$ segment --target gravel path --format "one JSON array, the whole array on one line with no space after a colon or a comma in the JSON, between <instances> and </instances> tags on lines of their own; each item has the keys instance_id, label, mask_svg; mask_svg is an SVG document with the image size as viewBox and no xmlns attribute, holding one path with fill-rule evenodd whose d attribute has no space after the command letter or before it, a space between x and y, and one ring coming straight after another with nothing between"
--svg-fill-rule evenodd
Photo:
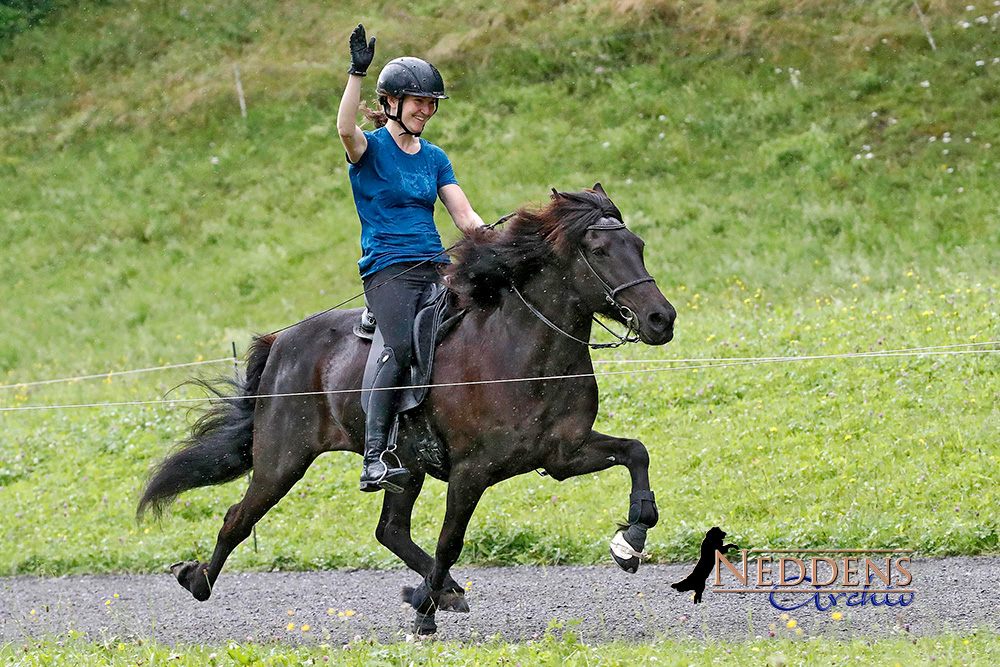
<instances>
[{"instance_id":1,"label":"gravel path","mask_svg":"<svg viewBox=\"0 0 1000 667\"><path fill-rule=\"evenodd\" d=\"M417 583L415 574L402 570L376 571L222 574L211 601L198 603L168 575L83 576L56 578L0 578L0 642L16 641L77 630L94 637L140 637L168 644L280 639L292 643L344 643L359 635L387 642L398 640L407 632L413 614L400 600L400 587ZM770 624L777 624L779 635L792 633L765 595L713 593L707 589L701 606L668 586L689 573L691 565L643 565L635 576L610 567L557 567L455 568L455 580L469 583L470 614L437 613L440 639L472 640L500 635L508 641L526 640L544 633L554 619L579 633L587 642L644 641L660 637L738 640L768 635ZM1000 601L996 595L1000 574L1000 558L963 557L943 559L915 559L911 564L915 601L904 608L838 606L848 618L833 620L833 609L819 612L813 604L788 613L807 634L839 638L887 636L897 632L925 635L1000 627Z\"/></svg>"}]
</instances>

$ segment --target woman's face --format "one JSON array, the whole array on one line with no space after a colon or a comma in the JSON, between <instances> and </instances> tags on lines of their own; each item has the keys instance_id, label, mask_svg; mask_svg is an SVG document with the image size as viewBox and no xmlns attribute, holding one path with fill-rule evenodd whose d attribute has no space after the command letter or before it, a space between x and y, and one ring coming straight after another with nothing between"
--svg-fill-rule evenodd
<instances>
[{"instance_id":1,"label":"woman's face","mask_svg":"<svg viewBox=\"0 0 1000 667\"><path fill-rule=\"evenodd\" d=\"M403 124L412 132L422 132L427 121L437 112L437 100L425 97L417 97L408 95L403 98L402 115ZM390 106L395 113L399 100L389 97Z\"/></svg>"}]
</instances>

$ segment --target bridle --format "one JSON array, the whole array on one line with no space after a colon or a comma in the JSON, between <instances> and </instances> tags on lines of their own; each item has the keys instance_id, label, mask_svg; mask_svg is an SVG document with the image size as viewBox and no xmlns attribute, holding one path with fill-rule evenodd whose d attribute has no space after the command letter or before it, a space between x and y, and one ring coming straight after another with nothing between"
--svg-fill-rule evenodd
<instances>
[{"instance_id":1,"label":"bridle","mask_svg":"<svg viewBox=\"0 0 1000 667\"><path fill-rule=\"evenodd\" d=\"M602 287L607 301L610 305L617 309L625 323L626 329L625 334L621 335L615 332L593 315L592 319L618 340L613 343L593 343L580 339L565 331L551 321L526 300L515 286L511 285L513 291L536 317L552 329L565 336L592 349L600 349L615 348L625 344L639 342L639 325L634 312L616 299L617 294L629 288L648 282L656 282L652 276L647 276L626 282L613 288L601 277L591 264L581 248L577 246L577 251L586 266ZM587 227L586 231L609 231L627 228L623 221L603 217L601 220Z\"/></svg>"}]
</instances>

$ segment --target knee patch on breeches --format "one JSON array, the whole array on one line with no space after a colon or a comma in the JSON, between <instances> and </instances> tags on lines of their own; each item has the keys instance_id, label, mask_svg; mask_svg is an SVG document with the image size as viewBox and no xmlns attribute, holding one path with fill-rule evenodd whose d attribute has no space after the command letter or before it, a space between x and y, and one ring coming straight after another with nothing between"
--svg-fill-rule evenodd
<instances>
[{"instance_id":1,"label":"knee patch on breeches","mask_svg":"<svg viewBox=\"0 0 1000 667\"><path fill-rule=\"evenodd\" d=\"M406 369L410 367L412 356L412 345L399 344L393 345L386 344L383 349L380 359L384 358L386 354L391 354L395 362L401 369Z\"/></svg>"},{"instance_id":2,"label":"knee patch on breeches","mask_svg":"<svg viewBox=\"0 0 1000 667\"><path fill-rule=\"evenodd\" d=\"M399 358L392 347L387 345L383 347L376 364L375 374L373 378L373 386L383 386L378 383L381 377L383 384L388 377L394 377L398 374L398 370L402 367Z\"/></svg>"}]
</instances>

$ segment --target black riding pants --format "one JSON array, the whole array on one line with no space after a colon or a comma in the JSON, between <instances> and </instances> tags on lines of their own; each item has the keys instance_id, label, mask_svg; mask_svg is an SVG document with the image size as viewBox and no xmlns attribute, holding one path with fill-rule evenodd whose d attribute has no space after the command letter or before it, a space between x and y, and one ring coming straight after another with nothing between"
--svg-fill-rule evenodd
<instances>
[{"instance_id":1,"label":"black riding pants","mask_svg":"<svg viewBox=\"0 0 1000 667\"><path fill-rule=\"evenodd\" d=\"M413 322L422 296L428 286L438 281L437 263L429 262L417 266L420 262L404 262L391 265L363 279L366 300L369 309L374 315L386 345L391 349L400 370L409 368L412 358Z\"/></svg>"}]
</instances>

